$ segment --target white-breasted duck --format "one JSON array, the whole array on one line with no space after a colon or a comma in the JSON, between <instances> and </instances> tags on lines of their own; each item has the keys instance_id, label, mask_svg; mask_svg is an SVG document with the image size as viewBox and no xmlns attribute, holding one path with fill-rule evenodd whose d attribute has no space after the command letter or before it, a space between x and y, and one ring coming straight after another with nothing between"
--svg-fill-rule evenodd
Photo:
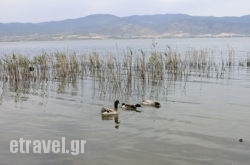
<instances>
[{"instance_id":1,"label":"white-breasted duck","mask_svg":"<svg viewBox=\"0 0 250 165\"><path fill-rule=\"evenodd\" d=\"M151 100L143 100L142 103L144 105L153 106L157 108L160 108L161 104L159 102Z\"/></svg>"},{"instance_id":2,"label":"white-breasted duck","mask_svg":"<svg viewBox=\"0 0 250 165\"><path fill-rule=\"evenodd\" d=\"M101 110L102 115L114 115L118 114L118 108L119 100L116 100L114 103L114 109L105 107L104 106Z\"/></svg>"}]
</instances>

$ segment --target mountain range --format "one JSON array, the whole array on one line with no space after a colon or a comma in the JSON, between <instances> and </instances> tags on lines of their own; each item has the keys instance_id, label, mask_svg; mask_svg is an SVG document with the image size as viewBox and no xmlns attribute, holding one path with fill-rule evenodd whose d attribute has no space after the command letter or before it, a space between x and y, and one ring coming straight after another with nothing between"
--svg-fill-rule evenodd
<instances>
[{"instance_id":1,"label":"mountain range","mask_svg":"<svg viewBox=\"0 0 250 165\"><path fill-rule=\"evenodd\" d=\"M80 18L38 23L0 23L0 41L11 41L34 40L59 40L82 39L96 39L117 38L121 39L130 38L160 38L183 37L243 37L250 36L250 15L247 15L239 17L221 17L199 16L193 16L182 14L169 14L147 15L137 15L125 17L119 17L107 14L96 14Z\"/></svg>"}]
</instances>

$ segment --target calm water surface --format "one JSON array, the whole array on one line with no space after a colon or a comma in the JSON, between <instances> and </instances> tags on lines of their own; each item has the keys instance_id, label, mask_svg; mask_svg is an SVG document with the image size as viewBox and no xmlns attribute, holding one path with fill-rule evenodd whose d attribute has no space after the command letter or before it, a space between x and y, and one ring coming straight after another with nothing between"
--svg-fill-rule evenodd
<instances>
[{"instance_id":1,"label":"calm water surface","mask_svg":"<svg viewBox=\"0 0 250 165\"><path fill-rule=\"evenodd\" d=\"M20 164L24 165L31 164L37 165L52 164L75 165L81 164L88 165L101 164L105 165L130 164L150 164L193 165L197 164L244 165L250 164L250 101L250 68L245 66L234 68L226 78L189 77L186 81L168 81L164 80L162 84L148 85L143 92L140 86L134 88L128 97L118 92L102 91L99 87L97 81L90 77L79 79L75 82L60 81L30 82L19 84L0 81L0 164L7 165ZM79 54L94 51L104 52L109 51L115 51L128 48L148 50L152 49L152 40L120 40L94 41L87 41L24 42L0 43L0 56L13 53L35 55L44 52L62 51L69 53L75 52ZM211 49L217 52L225 52L230 48L234 48L236 58L246 58L250 51L249 38L235 38L233 39L171 39L157 40L157 48L163 50L169 45L173 48L182 51L192 48L205 49ZM85 153L74 156L70 154L37 154L33 153L25 154L18 153L14 154L10 153L9 146L10 141L22 138L30 140L61 140L62 136L66 138L66 147L69 147L70 140L86 140ZM120 124L116 124L113 119L104 121L99 113L102 106L113 106L114 99L118 99L122 102L137 103L146 98L157 100L162 104L162 108L141 107L141 113L120 110L118 115ZM242 144L238 139L243 139Z\"/></svg>"}]
</instances>

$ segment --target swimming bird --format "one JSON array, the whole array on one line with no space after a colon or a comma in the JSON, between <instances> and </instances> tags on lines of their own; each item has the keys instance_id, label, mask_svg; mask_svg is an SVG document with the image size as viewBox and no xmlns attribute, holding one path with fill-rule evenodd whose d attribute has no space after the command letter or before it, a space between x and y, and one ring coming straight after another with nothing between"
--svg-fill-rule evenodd
<instances>
[{"instance_id":1,"label":"swimming bird","mask_svg":"<svg viewBox=\"0 0 250 165\"><path fill-rule=\"evenodd\" d=\"M144 105L153 106L157 108L160 108L161 104L160 106L160 103L152 100L143 100L142 103Z\"/></svg>"},{"instance_id":2,"label":"swimming bird","mask_svg":"<svg viewBox=\"0 0 250 165\"><path fill-rule=\"evenodd\" d=\"M141 107L141 105L139 104L132 105L130 104L122 103L122 109L127 110L135 110L136 112L137 108L137 107Z\"/></svg>"},{"instance_id":3,"label":"swimming bird","mask_svg":"<svg viewBox=\"0 0 250 165\"><path fill-rule=\"evenodd\" d=\"M116 100L114 103L114 109L105 107L104 106L101 110L102 115L114 115L118 114L118 108L119 100Z\"/></svg>"},{"instance_id":4,"label":"swimming bird","mask_svg":"<svg viewBox=\"0 0 250 165\"><path fill-rule=\"evenodd\" d=\"M34 71L34 67L32 66L30 66L29 69L29 71Z\"/></svg>"}]
</instances>

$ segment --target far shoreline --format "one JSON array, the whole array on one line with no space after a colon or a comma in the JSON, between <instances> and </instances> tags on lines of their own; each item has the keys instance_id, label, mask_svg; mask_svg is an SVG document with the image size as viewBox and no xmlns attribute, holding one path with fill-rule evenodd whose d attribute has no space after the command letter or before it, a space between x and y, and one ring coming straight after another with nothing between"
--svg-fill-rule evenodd
<instances>
[{"instance_id":1,"label":"far shoreline","mask_svg":"<svg viewBox=\"0 0 250 165\"><path fill-rule=\"evenodd\" d=\"M172 35L161 37L163 36L140 36L120 37L114 37L100 36L90 37L86 36L70 37L66 36L56 37L45 37L43 36L39 37L23 36L3 37L0 38L0 42L19 42L38 41L63 41L90 40L120 40L139 39L150 39L154 40L161 39L179 39L198 38L246 38L250 37L250 35L231 35L224 33L223 34L213 35L190 35L186 36L176 35Z\"/></svg>"}]
</instances>

